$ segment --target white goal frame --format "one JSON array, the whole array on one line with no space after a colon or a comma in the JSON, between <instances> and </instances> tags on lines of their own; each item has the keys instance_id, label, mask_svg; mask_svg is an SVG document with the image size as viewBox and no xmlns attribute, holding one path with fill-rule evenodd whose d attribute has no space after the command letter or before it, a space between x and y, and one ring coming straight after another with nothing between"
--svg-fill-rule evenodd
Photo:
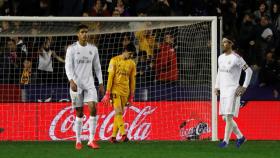
<instances>
[{"instance_id":1,"label":"white goal frame","mask_svg":"<svg viewBox=\"0 0 280 158\"><path fill-rule=\"evenodd\" d=\"M218 37L218 29L217 17L212 16L196 17L30 17L10 16L0 16L1 21L42 21L40 22L47 21L52 21L56 22L61 21L75 22L92 21L99 21L104 22L109 21L122 22L126 21L129 22L136 21L134 22L153 21L160 21L173 22L171 21L189 22L193 21L200 22L206 21L210 22L211 20L211 75L212 91L211 96L212 116L211 124L212 122L212 141L216 141L218 140L217 121L217 97L214 92L215 78L216 80L217 70L217 65Z\"/></svg>"}]
</instances>

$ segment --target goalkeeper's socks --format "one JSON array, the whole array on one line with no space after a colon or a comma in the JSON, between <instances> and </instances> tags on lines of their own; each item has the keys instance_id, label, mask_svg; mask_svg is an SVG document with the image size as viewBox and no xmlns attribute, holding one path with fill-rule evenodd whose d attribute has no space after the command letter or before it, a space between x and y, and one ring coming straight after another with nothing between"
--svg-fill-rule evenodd
<instances>
[{"instance_id":1,"label":"goalkeeper's socks","mask_svg":"<svg viewBox=\"0 0 280 158\"><path fill-rule=\"evenodd\" d=\"M96 132L97 118L94 116L90 116L89 121L89 131L90 135L89 136L89 142L93 141L94 140L95 130Z\"/></svg>"},{"instance_id":2,"label":"goalkeeper's socks","mask_svg":"<svg viewBox=\"0 0 280 158\"><path fill-rule=\"evenodd\" d=\"M116 115L114 117L113 128L112 137L116 137L118 132L118 123Z\"/></svg>"},{"instance_id":3,"label":"goalkeeper's socks","mask_svg":"<svg viewBox=\"0 0 280 158\"><path fill-rule=\"evenodd\" d=\"M75 122L75 126L76 136L76 140L77 142L81 142L80 136L81 136L83 121L82 123L82 118L76 117Z\"/></svg>"},{"instance_id":4,"label":"goalkeeper's socks","mask_svg":"<svg viewBox=\"0 0 280 158\"><path fill-rule=\"evenodd\" d=\"M125 135L126 134L124 126L124 123L122 115L116 115L118 125L119 131L120 129L120 134L123 135Z\"/></svg>"}]
</instances>

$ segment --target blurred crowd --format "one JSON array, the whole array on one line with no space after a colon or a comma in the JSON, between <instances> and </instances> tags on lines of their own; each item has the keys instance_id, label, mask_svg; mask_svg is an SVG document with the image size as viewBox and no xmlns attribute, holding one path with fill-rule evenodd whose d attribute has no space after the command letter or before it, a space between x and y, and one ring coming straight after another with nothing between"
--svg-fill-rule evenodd
<instances>
[{"instance_id":1,"label":"blurred crowd","mask_svg":"<svg viewBox=\"0 0 280 158\"><path fill-rule=\"evenodd\" d=\"M117 16L136 16L140 15L155 16L186 16L191 15L195 16L204 15L216 15L218 11L217 8L218 8L219 0L154 0L30 0L26 1L22 0L1 0L0 3L1 12L0 13L1 15L32 16Z\"/></svg>"},{"instance_id":2,"label":"blurred crowd","mask_svg":"<svg viewBox=\"0 0 280 158\"><path fill-rule=\"evenodd\" d=\"M271 86L274 98L280 98L280 7L280 0L27 0L0 0L0 15L3 16L215 16L222 17L223 25L223 35L229 35L235 37L235 48L238 53L242 55L248 64L250 65L254 72L251 85L260 87ZM63 64L64 49L56 52L63 52L57 54L46 48L46 42L52 43L52 41L57 41L50 38L46 38L43 43L34 42L30 44L29 49L36 43L40 49L35 51L49 58L53 55L59 62ZM148 49L153 41L153 35L149 36L149 32L146 32L144 37L148 39L142 42L149 46L148 48L140 48L139 53L146 55L138 59L140 63L144 63L149 59L156 60L156 57L152 58L149 57L150 53ZM19 49L24 50L24 43L28 45L23 39L17 39L5 40L9 49ZM11 25L17 29L17 21L12 24L2 20L0 27L0 32L4 32ZM19 62L28 68L28 52L26 59ZM138 41L142 38L138 33L130 37L136 37ZM74 40L74 38L67 43L63 43L65 47ZM166 48L158 46L152 46L158 49L166 49ZM33 33L36 34L36 23L34 23L34 27ZM38 61L45 59L39 56ZM151 66L155 71L155 66L151 64ZM138 68L140 73L143 70ZM52 71L49 67L47 71ZM161 35L163 39L165 35ZM122 37L125 41L125 36ZM150 65L150 61L147 65Z\"/></svg>"}]
</instances>

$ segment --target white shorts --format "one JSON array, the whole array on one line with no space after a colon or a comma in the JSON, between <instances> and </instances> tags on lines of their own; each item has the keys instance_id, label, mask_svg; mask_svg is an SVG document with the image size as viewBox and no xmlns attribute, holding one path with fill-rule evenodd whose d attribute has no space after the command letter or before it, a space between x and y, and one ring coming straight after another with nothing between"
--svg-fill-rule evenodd
<instances>
[{"instance_id":1,"label":"white shorts","mask_svg":"<svg viewBox=\"0 0 280 158\"><path fill-rule=\"evenodd\" d=\"M230 114L236 117L238 117L240 105L240 97L238 96L239 97L233 96L229 96L225 97L221 97L220 99L219 114L221 115L225 115Z\"/></svg>"},{"instance_id":2,"label":"white shorts","mask_svg":"<svg viewBox=\"0 0 280 158\"><path fill-rule=\"evenodd\" d=\"M72 106L75 107L82 107L84 103L91 102L91 101L96 102L97 102L98 98L97 100L97 92L95 88L93 88L85 90L80 90L77 92L72 91L70 87L70 95L72 102Z\"/></svg>"}]
</instances>

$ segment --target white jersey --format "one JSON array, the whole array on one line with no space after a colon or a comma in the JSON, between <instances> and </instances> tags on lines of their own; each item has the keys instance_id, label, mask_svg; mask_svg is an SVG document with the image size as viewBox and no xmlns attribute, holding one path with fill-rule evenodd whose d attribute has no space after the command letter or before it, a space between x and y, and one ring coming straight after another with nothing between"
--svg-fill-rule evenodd
<instances>
[{"instance_id":1,"label":"white jersey","mask_svg":"<svg viewBox=\"0 0 280 158\"><path fill-rule=\"evenodd\" d=\"M233 52L229 54L225 54L225 53L219 56L218 60L218 64L219 68L218 69L218 73L216 81L216 88L220 89L221 93L221 97L230 95L234 95L236 88L239 86L239 82L242 69L247 65L243 58L234 52Z\"/></svg>"},{"instance_id":2,"label":"white jersey","mask_svg":"<svg viewBox=\"0 0 280 158\"><path fill-rule=\"evenodd\" d=\"M38 69L44 71L53 72L52 60L51 55L52 57L52 53L51 50L47 51L43 50L42 54L39 55L39 60Z\"/></svg>"},{"instance_id":3,"label":"white jersey","mask_svg":"<svg viewBox=\"0 0 280 158\"><path fill-rule=\"evenodd\" d=\"M101 67L99 57L98 51L97 47L91 44L87 43L87 45L86 46L82 46L78 43L80 42L75 42L75 43L68 47L66 55L65 64L66 73L69 80L73 79L75 83L76 83L78 87L78 92L80 88L82 90L87 90L93 88L95 88L94 84L94 80L93 76L92 69L94 66L95 73L98 79L99 83L99 84L103 83Z\"/></svg>"}]
</instances>

